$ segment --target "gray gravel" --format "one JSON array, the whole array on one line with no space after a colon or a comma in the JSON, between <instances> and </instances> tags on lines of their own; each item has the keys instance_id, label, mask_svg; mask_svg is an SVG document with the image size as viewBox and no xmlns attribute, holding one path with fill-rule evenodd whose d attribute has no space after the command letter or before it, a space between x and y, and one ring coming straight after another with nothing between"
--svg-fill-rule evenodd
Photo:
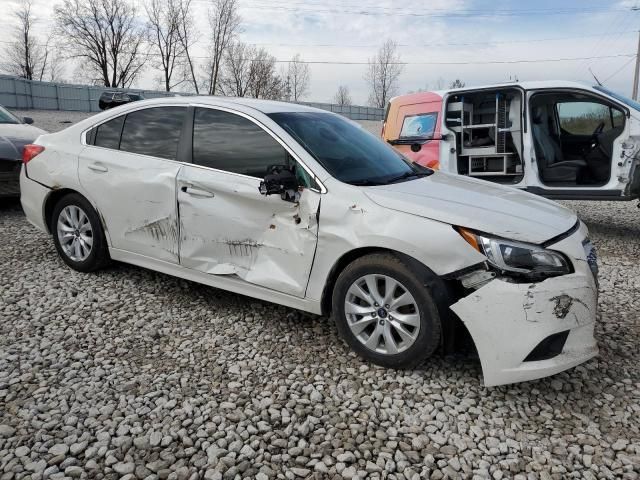
<instances>
[{"instance_id":1,"label":"gray gravel","mask_svg":"<svg viewBox=\"0 0 640 480\"><path fill-rule=\"evenodd\" d=\"M57 256L51 240L28 224L16 202L0 203L0 480L22 478L196 479L343 478L359 479L480 478L554 479L573 478L640 478L640 325L638 321L640 277L640 214L635 203L566 202L588 223L600 256L601 278L600 315L597 332L601 356L572 370L538 381L488 389L481 386L481 366L472 358L434 358L417 371L397 372L369 365L348 351L329 320L119 263L93 275L70 271Z\"/></svg>"},{"instance_id":2,"label":"gray gravel","mask_svg":"<svg viewBox=\"0 0 640 480\"><path fill-rule=\"evenodd\" d=\"M51 133L59 131L77 122L89 117L95 113L68 111L44 110L12 110L12 113L20 117L26 116L31 117L34 121L33 125Z\"/></svg>"}]
</instances>

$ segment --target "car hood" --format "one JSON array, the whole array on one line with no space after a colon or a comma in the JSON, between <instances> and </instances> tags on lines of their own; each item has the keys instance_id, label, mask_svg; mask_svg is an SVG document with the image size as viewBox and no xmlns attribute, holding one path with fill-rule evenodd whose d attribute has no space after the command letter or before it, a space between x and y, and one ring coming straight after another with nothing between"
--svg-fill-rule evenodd
<instances>
[{"instance_id":1,"label":"car hood","mask_svg":"<svg viewBox=\"0 0 640 480\"><path fill-rule=\"evenodd\" d=\"M22 150L25 145L31 143L39 136L47 133L45 131L27 124L0 124L0 159L22 160Z\"/></svg>"},{"instance_id":2,"label":"car hood","mask_svg":"<svg viewBox=\"0 0 640 480\"><path fill-rule=\"evenodd\" d=\"M539 244L565 232L574 226L577 220L576 213L550 200L509 187L494 184L480 180L437 172L430 176L405 182L365 188L365 194L375 203L387 208L447 223L514 240Z\"/></svg>"}]
</instances>

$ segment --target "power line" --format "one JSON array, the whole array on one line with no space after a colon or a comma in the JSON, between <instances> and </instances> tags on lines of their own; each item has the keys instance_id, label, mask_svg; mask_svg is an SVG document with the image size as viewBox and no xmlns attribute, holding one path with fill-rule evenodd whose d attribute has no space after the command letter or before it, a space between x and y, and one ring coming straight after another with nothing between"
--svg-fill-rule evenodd
<instances>
[{"instance_id":1,"label":"power line","mask_svg":"<svg viewBox=\"0 0 640 480\"><path fill-rule=\"evenodd\" d=\"M440 42L411 44L397 43L398 47L421 47L444 46L465 46L488 45L495 45L521 43L534 43L587 38L604 37L610 36L612 34L588 34L584 35L559 37L554 37L535 39L503 40L479 42L457 43L438 43ZM337 48L378 48L380 44L361 44L357 45L345 44L305 44L283 43L248 42L249 44L259 46L286 46L290 47ZM638 31L627 31L625 32L617 32L621 35L635 35Z\"/></svg>"},{"instance_id":2,"label":"power line","mask_svg":"<svg viewBox=\"0 0 640 480\"><path fill-rule=\"evenodd\" d=\"M415 47L454 46L498 45L520 43L537 43L588 38L609 37L611 33L605 34L589 34L572 36L556 37L507 40L502 40L479 42L457 43L442 42L424 43L408 44L398 43L398 47L408 48ZM251 45L258 46L270 46L291 47L302 48L300 47L323 48L378 48L380 44L322 44L302 43L298 44L292 43L256 42L245 42ZM616 32L620 35L635 35L638 31ZM0 40L0 43L9 44L17 43L5 40ZM50 46L52 45L38 44L40 46Z\"/></svg>"},{"instance_id":3,"label":"power line","mask_svg":"<svg viewBox=\"0 0 640 480\"><path fill-rule=\"evenodd\" d=\"M604 84L605 83L618 74L623 70L630 64L635 60L635 56L633 56L626 62L617 70L601 82Z\"/></svg>"},{"instance_id":4,"label":"power line","mask_svg":"<svg viewBox=\"0 0 640 480\"><path fill-rule=\"evenodd\" d=\"M468 14L479 14L490 15L494 13L511 15L537 14L573 13L580 12L609 11L615 10L622 11L628 10L627 8L619 9L612 9L608 7L595 6L535 8L513 9L499 9L489 10L486 8L478 8L474 9L470 8L458 9L453 8L433 7L427 4L422 5L413 5L413 10L423 9L432 12L441 12L457 14L459 13ZM389 10L397 12L398 8L394 6L388 7L380 5L363 5L362 3L352 4L345 4L345 2L341 2L337 4L328 2L323 0L315 1L311 1L307 0L302 2L289 1L285 2L272 1L268 3L269 6L276 5L293 6L297 5L307 7L318 6L325 7L338 7L355 8L359 10ZM200 2L204 2L207 0L193 0Z\"/></svg>"},{"instance_id":5,"label":"power line","mask_svg":"<svg viewBox=\"0 0 640 480\"><path fill-rule=\"evenodd\" d=\"M533 59L496 60L494 61L446 61L400 62L389 62L390 65L480 65L503 64L551 63L556 62L577 61L598 59L628 57L635 57L636 53L626 53L624 54L605 55L599 56ZM331 65L368 65L369 61L336 61L314 60L299 60L298 63L308 64ZM248 59L249 62L260 62L291 63L291 60L269 59ZM161 54L149 52L140 55L143 56L161 56ZM194 59L208 59L211 57L205 56L190 56ZM187 55L178 55L177 58L183 58ZM10 43L12 42L0 41L3 43ZM126 55L127 52L120 52Z\"/></svg>"},{"instance_id":6,"label":"power line","mask_svg":"<svg viewBox=\"0 0 640 480\"><path fill-rule=\"evenodd\" d=\"M391 62L388 64L403 65L480 65L503 64L549 63L554 62L576 61L608 58L631 57L635 57L634 53L627 54L607 55L595 57L573 57L557 58L535 59L502 60L490 61L437 61L415 62ZM315 64L344 65L368 65L370 62L332 61L301 61L298 63ZM290 63L290 60L277 60L276 58L275 63ZM209 58L207 57L198 57L201 58Z\"/></svg>"},{"instance_id":7,"label":"power line","mask_svg":"<svg viewBox=\"0 0 640 480\"><path fill-rule=\"evenodd\" d=\"M247 8L276 11L284 11L314 13L330 13L340 15L387 16L412 17L449 18L502 17L540 15L581 15L599 12L627 12L631 9L614 9L597 7L587 8L560 9L538 10L497 10L488 12L484 10L465 11L463 10L440 13L428 12L398 12L397 10L391 11L373 11L363 10L358 7L352 7L358 9L314 8L295 7L295 4L289 3L285 4L269 3L271 4L254 4L250 6L241 8ZM207 3L203 0L194 0L194 1Z\"/></svg>"}]
</instances>

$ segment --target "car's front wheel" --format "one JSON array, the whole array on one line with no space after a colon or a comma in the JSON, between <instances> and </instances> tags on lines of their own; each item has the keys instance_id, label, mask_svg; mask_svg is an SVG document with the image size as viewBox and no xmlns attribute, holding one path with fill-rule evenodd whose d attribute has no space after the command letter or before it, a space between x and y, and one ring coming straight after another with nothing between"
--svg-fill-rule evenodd
<instances>
[{"instance_id":1,"label":"car's front wheel","mask_svg":"<svg viewBox=\"0 0 640 480\"><path fill-rule=\"evenodd\" d=\"M109 262L107 245L100 220L95 210L85 198L78 194L69 194L62 198L56 205L53 212L51 230L56 248L60 256L71 268L83 272L89 272L100 268Z\"/></svg>"},{"instance_id":2,"label":"car's front wheel","mask_svg":"<svg viewBox=\"0 0 640 480\"><path fill-rule=\"evenodd\" d=\"M421 273L414 270L393 254L373 254L359 258L346 267L338 277L333 295L333 313L339 333L354 351L364 358L384 367L397 368L413 368L431 356L440 344L441 326L437 308L429 290L421 279Z\"/></svg>"}]
</instances>

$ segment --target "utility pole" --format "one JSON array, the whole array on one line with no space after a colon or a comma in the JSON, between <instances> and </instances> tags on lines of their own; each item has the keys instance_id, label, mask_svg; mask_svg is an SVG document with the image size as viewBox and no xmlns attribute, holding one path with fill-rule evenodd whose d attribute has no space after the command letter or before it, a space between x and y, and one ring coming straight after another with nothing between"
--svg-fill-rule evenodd
<instances>
[{"instance_id":1,"label":"utility pole","mask_svg":"<svg viewBox=\"0 0 640 480\"><path fill-rule=\"evenodd\" d=\"M639 30L638 43L636 58L636 62L635 67L633 87L632 96L633 100L637 100L638 96L638 87L640 72L640 32Z\"/></svg>"}]
</instances>

